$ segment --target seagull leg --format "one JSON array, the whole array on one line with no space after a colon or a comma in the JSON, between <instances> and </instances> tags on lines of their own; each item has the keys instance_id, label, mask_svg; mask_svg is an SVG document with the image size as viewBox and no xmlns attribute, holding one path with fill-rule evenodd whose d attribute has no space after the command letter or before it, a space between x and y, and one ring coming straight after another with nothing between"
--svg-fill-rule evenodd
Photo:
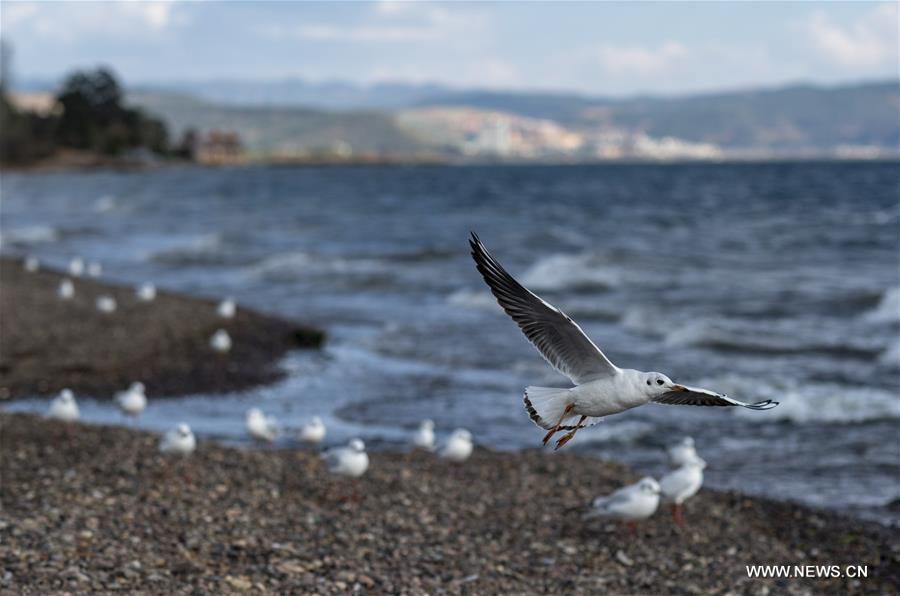
<instances>
[{"instance_id":1,"label":"seagull leg","mask_svg":"<svg viewBox=\"0 0 900 596\"><path fill-rule=\"evenodd\" d=\"M574 437L577 431L581 428L583 428L583 424L587 417L587 416L582 415L580 419L576 425L574 429L562 436L557 442L556 446L554 450L558 450Z\"/></svg>"},{"instance_id":2,"label":"seagull leg","mask_svg":"<svg viewBox=\"0 0 900 596\"><path fill-rule=\"evenodd\" d=\"M673 519L676 526L681 526L682 522L681 513L681 504L672 503L672 509Z\"/></svg>"},{"instance_id":3,"label":"seagull leg","mask_svg":"<svg viewBox=\"0 0 900 596\"><path fill-rule=\"evenodd\" d=\"M543 439L543 444L546 445L554 434L558 432L563 420L564 420L574 407L574 403L567 406L563 412L555 426L550 429Z\"/></svg>"}]
</instances>

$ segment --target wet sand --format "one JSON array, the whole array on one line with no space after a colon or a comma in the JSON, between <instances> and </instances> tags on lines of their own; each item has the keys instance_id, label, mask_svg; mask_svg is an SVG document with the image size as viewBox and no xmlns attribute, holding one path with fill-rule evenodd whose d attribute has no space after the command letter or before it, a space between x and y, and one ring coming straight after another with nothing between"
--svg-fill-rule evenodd
<instances>
[{"instance_id":1,"label":"wet sand","mask_svg":"<svg viewBox=\"0 0 900 596\"><path fill-rule=\"evenodd\" d=\"M189 457L159 455L156 435L121 428L59 423L32 415L1 413L0 418L0 567L0 590L8 593L93 592L119 590L170 593L186 592L403 593L809 594L898 593L900 586L900 547L896 530L798 506L705 489L685 505L685 525L676 529L667 510L661 510L634 534L607 521L582 521L583 506L592 498L637 478L620 465L559 453L497 453L479 449L462 467L443 462L428 454L373 453L370 471L358 482L359 501L348 500L349 482L329 478L313 452L237 450L202 441L196 454ZM868 578L749 579L744 567L750 564L825 565L868 565Z\"/></svg>"},{"instance_id":2,"label":"wet sand","mask_svg":"<svg viewBox=\"0 0 900 596\"><path fill-rule=\"evenodd\" d=\"M138 302L134 288L86 278L73 278L76 296L70 301L59 300L57 291L62 275L53 271L25 272L19 259L1 258L0 267L0 399L52 394L67 386L78 394L101 398L110 397L134 381L143 381L153 398L188 394L232 391L274 381L283 374L276 363L289 349L318 347L325 335L314 327L253 312L240 306L234 319L219 318L214 301L160 291L153 302ZM233 348L226 356L215 352L208 346L211 335L222 327L233 339ZM115 313L104 314L96 310L95 299L104 293L113 296L119 305Z\"/></svg>"}]
</instances>

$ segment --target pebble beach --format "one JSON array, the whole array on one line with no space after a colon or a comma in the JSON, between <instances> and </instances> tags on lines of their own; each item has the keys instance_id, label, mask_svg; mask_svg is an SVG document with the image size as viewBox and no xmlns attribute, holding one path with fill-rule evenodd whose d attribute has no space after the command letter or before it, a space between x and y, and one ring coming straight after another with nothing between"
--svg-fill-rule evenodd
<instances>
[{"instance_id":1,"label":"pebble beach","mask_svg":"<svg viewBox=\"0 0 900 596\"><path fill-rule=\"evenodd\" d=\"M894 529L791 504L704 489L684 507L685 524L677 528L664 507L634 532L610 521L582 519L588 502L639 478L624 466L592 458L537 450L503 453L479 448L464 465L453 464L424 452L374 452L369 472L356 484L329 476L315 450L240 449L202 440L196 453L187 457L159 454L157 434L119 427L52 421L33 414L0 412L0 589L9 593L89 593L119 591L158 593L572 593L648 594L897 593L900 589L900 542ZM162 292L151 310L133 299L133 289L79 278L73 302L61 302L54 293L61 275L49 271L25 274L17 260L2 260L2 385L6 398L54 392L65 385L103 397L133 378L141 378L160 396L229 390L278 378L277 359L288 349L318 346L324 335L310 327L241 309L227 324L237 347L226 359L207 350L207 337L222 324L211 301ZM748 578L747 564L866 565L868 578ZM114 318L93 308L96 294L113 294L121 306Z\"/></svg>"}]
</instances>

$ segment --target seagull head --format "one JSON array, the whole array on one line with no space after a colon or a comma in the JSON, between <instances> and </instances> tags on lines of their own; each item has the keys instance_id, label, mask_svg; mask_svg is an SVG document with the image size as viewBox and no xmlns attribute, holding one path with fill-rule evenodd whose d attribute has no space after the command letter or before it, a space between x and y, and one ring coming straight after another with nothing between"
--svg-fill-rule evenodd
<instances>
[{"instance_id":1,"label":"seagull head","mask_svg":"<svg viewBox=\"0 0 900 596\"><path fill-rule=\"evenodd\" d=\"M426 419L421 422L420 428L432 430L434 429L434 424L433 420L429 419Z\"/></svg>"},{"instance_id":2,"label":"seagull head","mask_svg":"<svg viewBox=\"0 0 900 596\"><path fill-rule=\"evenodd\" d=\"M66 388L60 392L59 397L63 402L70 402L74 401L74 394L70 389Z\"/></svg>"},{"instance_id":3,"label":"seagull head","mask_svg":"<svg viewBox=\"0 0 900 596\"><path fill-rule=\"evenodd\" d=\"M189 426L185 423L179 423L176 428L178 435L185 438L191 435L191 430Z\"/></svg>"},{"instance_id":4,"label":"seagull head","mask_svg":"<svg viewBox=\"0 0 900 596\"><path fill-rule=\"evenodd\" d=\"M323 425L321 418L318 416L313 416L310 421L310 425L314 427L319 427Z\"/></svg>"},{"instance_id":5,"label":"seagull head","mask_svg":"<svg viewBox=\"0 0 900 596\"><path fill-rule=\"evenodd\" d=\"M664 374L656 372L643 373L642 383L644 392L651 397L655 397L667 393L671 392L688 391L685 387L675 383Z\"/></svg>"},{"instance_id":6,"label":"seagull head","mask_svg":"<svg viewBox=\"0 0 900 596\"><path fill-rule=\"evenodd\" d=\"M647 494L659 494L661 490L659 483L653 478L648 476L642 479L638 484L638 488L640 492Z\"/></svg>"},{"instance_id":7,"label":"seagull head","mask_svg":"<svg viewBox=\"0 0 900 596\"><path fill-rule=\"evenodd\" d=\"M453 431L452 438L459 440L463 440L468 442L472 442L472 435L468 430L460 428Z\"/></svg>"},{"instance_id":8,"label":"seagull head","mask_svg":"<svg viewBox=\"0 0 900 596\"><path fill-rule=\"evenodd\" d=\"M360 439L354 439L349 442L350 449L356 452L361 453L365 451L365 447L364 442Z\"/></svg>"},{"instance_id":9,"label":"seagull head","mask_svg":"<svg viewBox=\"0 0 900 596\"><path fill-rule=\"evenodd\" d=\"M129 390L134 393L145 393L145 385L141 382L138 381L131 384Z\"/></svg>"}]
</instances>

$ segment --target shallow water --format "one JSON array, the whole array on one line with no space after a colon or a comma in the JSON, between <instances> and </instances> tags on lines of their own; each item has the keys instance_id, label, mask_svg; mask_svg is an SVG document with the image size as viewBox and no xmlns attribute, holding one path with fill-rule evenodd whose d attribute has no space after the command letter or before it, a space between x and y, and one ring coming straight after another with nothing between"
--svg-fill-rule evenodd
<instances>
[{"instance_id":1,"label":"shallow water","mask_svg":"<svg viewBox=\"0 0 900 596\"><path fill-rule=\"evenodd\" d=\"M493 301L467 255L466 235L474 229L511 273L572 315L618 365L663 371L676 380L713 388L745 400L778 399L782 405L768 412L650 406L616 416L578 435L571 448L621 460L644 472L659 474L665 468L661 446L690 433L708 463L707 484L834 508L883 521L893 521L886 506L900 498L900 203L900 172L895 164L655 165L576 167L499 167L171 169L139 173L4 174L2 185L2 252L34 255L61 268L73 254L103 261L105 278L134 283L151 280L164 288L217 297L229 295L254 308L314 322L330 333L323 353L292 353L283 363L291 373L283 383L239 394L153 401L138 425L162 431L176 418L189 422L203 436L243 443L243 411L257 404L292 427L319 413L329 426L329 443L360 435L375 445L398 445L422 417L433 417L441 434L465 425L480 443L504 450L535 447L542 436L520 407L524 385L566 385L542 361ZM84 418L100 422L121 421L110 407L79 396ZM43 410L47 400L24 400L7 409Z\"/></svg>"}]
</instances>

